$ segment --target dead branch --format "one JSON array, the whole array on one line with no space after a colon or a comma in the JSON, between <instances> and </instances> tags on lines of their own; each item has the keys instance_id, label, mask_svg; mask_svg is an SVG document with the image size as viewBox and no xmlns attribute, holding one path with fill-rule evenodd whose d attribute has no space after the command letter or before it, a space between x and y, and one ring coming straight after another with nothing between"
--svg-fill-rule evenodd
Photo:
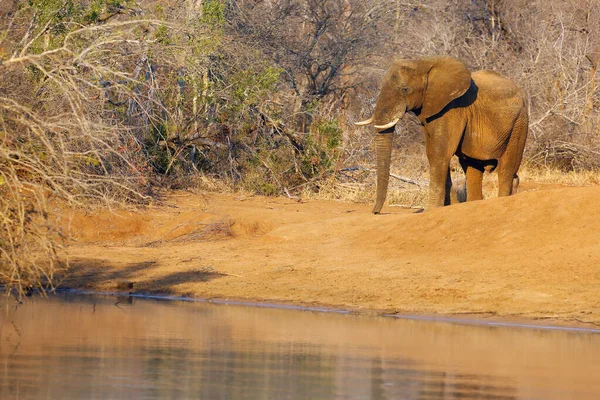
<instances>
[{"instance_id":1,"label":"dead branch","mask_svg":"<svg viewBox=\"0 0 600 400\"><path fill-rule=\"evenodd\" d=\"M391 177L405 183L408 183L420 187L426 187L429 185L429 181L423 180L418 181L407 177L401 176L391 173L390 172L390 177ZM376 172L376 169L361 167L363 166L352 166L354 167L349 167L341 169L338 171L347 172L360 170L363 171L372 172Z\"/></svg>"}]
</instances>

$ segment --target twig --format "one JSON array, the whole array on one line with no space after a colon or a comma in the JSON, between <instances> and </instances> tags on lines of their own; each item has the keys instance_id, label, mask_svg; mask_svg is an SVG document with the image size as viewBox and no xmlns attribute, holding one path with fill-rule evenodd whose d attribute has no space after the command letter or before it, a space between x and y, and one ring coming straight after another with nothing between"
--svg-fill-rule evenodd
<instances>
[{"instance_id":1,"label":"twig","mask_svg":"<svg viewBox=\"0 0 600 400\"><path fill-rule=\"evenodd\" d=\"M222 272L215 272L220 275L231 276L236 277L243 278L243 276L235 274L228 273Z\"/></svg>"},{"instance_id":2,"label":"twig","mask_svg":"<svg viewBox=\"0 0 600 400\"><path fill-rule=\"evenodd\" d=\"M299 199L299 197L297 196L293 196L289 193L288 189L284 187L284 191L287 197L291 199Z\"/></svg>"},{"instance_id":3,"label":"twig","mask_svg":"<svg viewBox=\"0 0 600 400\"><path fill-rule=\"evenodd\" d=\"M402 204L389 204L390 207L396 207L412 209L423 209L423 207L421 206L417 206Z\"/></svg>"},{"instance_id":4,"label":"twig","mask_svg":"<svg viewBox=\"0 0 600 400\"><path fill-rule=\"evenodd\" d=\"M244 276L224 272L220 272L216 270L213 266L205 266L200 268L198 272L200 272L206 274L212 274L228 276L232 276L242 278Z\"/></svg>"},{"instance_id":5,"label":"twig","mask_svg":"<svg viewBox=\"0 0 600 400\"><path fill-rule=\"evenodd\" d=\"M125 310L119 306L120 301L118 301L114 303L114 306L121 310L121 311L125 312Z\"/></svg>"}]
</instances>

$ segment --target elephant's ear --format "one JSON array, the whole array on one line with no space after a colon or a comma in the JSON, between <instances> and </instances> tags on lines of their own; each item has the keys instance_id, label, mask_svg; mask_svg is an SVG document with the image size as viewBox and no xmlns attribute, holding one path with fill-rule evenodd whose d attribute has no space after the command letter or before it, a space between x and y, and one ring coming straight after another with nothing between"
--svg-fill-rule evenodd
<instances>
[{"instance_id":1,"label":"elephant's ear","mask_svg":"<svg viewBox=\"0 0 600 400\"><path fill-rule=\"evenodd\" d=\"M432 57L423 60L429 68L427 75L427 85L424 94L422 109L422 115L426 118L436 115L448 104L453 100L463 95L469 89L471 82L471 73L465 64L459 60L453 57Z\"/></svg>"}]
</instances>

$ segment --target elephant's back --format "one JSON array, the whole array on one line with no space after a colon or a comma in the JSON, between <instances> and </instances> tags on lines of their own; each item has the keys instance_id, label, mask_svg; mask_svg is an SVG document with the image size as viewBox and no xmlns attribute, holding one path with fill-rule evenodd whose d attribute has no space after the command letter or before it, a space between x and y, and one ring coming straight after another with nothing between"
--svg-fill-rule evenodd
<instances>
[{"instance_id":1,"label":"elephant's back","mask_svg":"<svg viewBox=\"0 0 600 400\"><path fill-rule=\"evenodd\" d=\"M472 73L472 78L478 88L478 97L485 97L489 100L494 101L505 101L512 99L521 105L525 103L526 97L524 91L511 80L494 71L488 70L482 70Z\"/></svg>"}]
</instances>

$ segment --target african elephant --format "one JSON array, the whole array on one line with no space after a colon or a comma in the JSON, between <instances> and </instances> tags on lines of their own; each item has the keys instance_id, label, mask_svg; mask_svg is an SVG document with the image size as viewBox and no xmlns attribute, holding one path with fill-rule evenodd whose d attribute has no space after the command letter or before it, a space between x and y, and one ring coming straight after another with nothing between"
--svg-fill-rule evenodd
<instances>
[{"instance_id":1,"label":"african elephant","mask_svg":"<svg viewBox=\"0 0 600 400\"><path fill-rule=\"evenodd\" d=\"M373 116L357 125L374 125L378 132L375 139L377 154L377 199L373 211L376 215L381 211L387 192L390 164L392 136L395 126L407 112L413 112L424 128L426 152L430 167L429 208L437 207L457 202L456 192L452 188L449 166L452 156L457 155L466 177L467 201L482 199L482 182L484 169L490 172L497 168L499 180L498 196L512 195L514 181L521 162L528 130L528 109L525 93L510 80L492 71L483 70L471 73L464 63L454 57L443 56L422 58L415 60L396 60L385 74Z\"/></svg>"}]
</instances>

